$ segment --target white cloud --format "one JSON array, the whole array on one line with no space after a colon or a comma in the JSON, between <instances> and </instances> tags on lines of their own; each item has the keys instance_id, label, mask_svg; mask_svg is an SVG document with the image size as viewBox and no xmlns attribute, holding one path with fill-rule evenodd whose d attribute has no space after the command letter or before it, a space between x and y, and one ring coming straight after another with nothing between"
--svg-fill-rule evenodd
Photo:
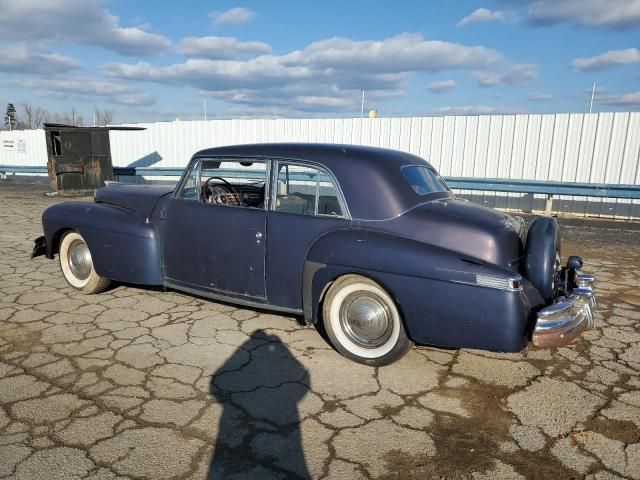
<instances>
[{"instance_id":1,"label":"white cloud","mask_svg":"<svg viewBox=\"0 0 640 480\"><path fill-rule=\"evenodd\" d=\"M529 21L535 24L544 25L560 23L570 23L583 26L606 27L621 29L630 28L636 28L640 26L640 0L529 0L525 2L529 5L528 14Z\"/></svg>"},{"instance_id":2,"label":"white cloud","mask_svg":"<svg viewBox=\"0 0 640 480\"><path fill-rule=\"evenodd\" d=\"M552 99L553 99L553 95L545 93L533 93L528 95L527 99L531 101L548 101Z\"/></svg>"},{"instance_id":3,"label":"white cloud","mask_svg":"<svg viewBox=\"0 0 640 480\"><path fill-rule=\"evenodd\" d=\"M209 14L213 21L214 26L243 24L250 21L255 15L253 11L247 8L241 7L235 7L224 11L216 11Z\"/></svg>"},{"instance_id":4,"label":"white cloud","mask_svg":"<svg viewBox=\"0 0 640 480\"><path fill-rule=\"evenodd\" d=\"M137 93L123 93L115 96L111 99L111 103L116 103L124 105L139 106L145 106L154 104L156 100L154 96L145 92L139 92Z\"/></svg>"},{"instance_id":5,"label":"white cloud","mask_svg":"<svg viewBox=\"0 0 640 480\"><path fill-rule=\"evenodd\" d=\"M303 64L323 68L394 72L419 71L433 72L446 69L461 68L486 68L503 60L502 55L495 50L482 46L468 46L457 43L434 40L425 40L420 34L404 33L381 40L357 41L336 37L312 43L303 50L295 51L281 58L283 63L295 65Z\"/></svg>"},{"instance_id":6,"label":"white cloud","mask_svg":"<svg viewBox=\"0 0 640 480\"><path fill-rule=\"evenodd\" d=\"M612 94L600 96L596 96L596 101L606 105L617 106L634 109L640 109L640 91L624 94Z\"/></svg>"},{"instance_id":7,"label":"white cloud","mask_svg":"<svg viewBox=\"0 0 640 480\"><path fill-rule=\"evenodd\" d=\"M533 64L515 64L505 71L499 72L492 72L488 71L484 72L477 72L473 75L478 79L480 86L485 87L505 86L504 85L512 86L528 84L537 78L537 65Z\"/></svg>"},{"instance_id":8,"label":"white cloud","mask_svg":"<svg viewBox=\"0 0 640 480\"><path fill-rule=\"evenodd\" d=\"M9 46L0 46L0 72L48 75L59 73L65 73L80 67L80 63L74 59L50 51L45 49L38 49L34 47L29 47L25 45L13 45Z\"/></svg>"},{"instance_id":9,"label":"white cloud","mask_svg":"<svg viewBox=\"0 0 640 480\"><path fill-rule=\"evenodd\" d=\"M123 55L153 55L168 50L172 42L164 36L148 32L139 27L121 27L117 18L101 7L97 0L0 0L0 38L15 41L47 42L52 41L67 41L99 46Z\"/></svg>"},{"instance_id":10,"label":"white cloud","mask_svg":"<svg viewBox=\"0 0 640 480\"><path fill-rule=\"evenodd\" d=\"M448 106L437 109L436 112L445 115L482 115L501 114L520 113L504 107L499 107L480 105L469 105L467 106Z\"/></svg>"},{"instance_id":11,"label":"white cloud","mask_svg":"<svg viewBox=\"0 0 640 480\"><path fill-rule=\"evenodd\" d=\"M636 63L640 63L640 51L636 48L630 48L628 49L607 51L606 53L592 57L586 58L577 58L572 61L572 66L577 70L585 71L602 70L613 66Z\"/></svg>"},{"instance_id":12,"label":"white cloud","mask_svg":"<svg viewBox=\"0 0 640 480\"><path fill-rule=\"evenodd\" d=\"M455 89L457 86L457 82L454 80L446 80L444 81L438 81L430 83L427 87L427 90L433 93L441 93Z\"/></svg>"},{"instance_id":13,"label":"white cloud","mask_svg":"<svg viewBox=\"0 0 640 480\"><path fill-rule=\"evenodd\" d=\"M216 91L201 92L205 95L222 100L236 106L228 112L235 116L282 117L306 117L322 115L331 115L338 116L344 113L356 115L360 113L361 90L355 89L339 89L334 86L323 84L318 85L306 84L299 84L282 87L256 90L249 89L243 90ZM399 90L372 91L368 90L365 109L376 105L381 101L399 97L403 95Z\"/></svg>"},{"instance_id":14,"label":"white cloud","mask_svg":"<svg viewBox=\"0 0 640 480\"><path fill-rule=\"evenodd\" d=\"M156 101L154 96L128 85L111 81L100 80L89 77L66 76L57 78L30 79L16 84L22 87L32 89L42 95L63 98L74 98L87 101L95 101L95 97L100 97L108 103L114 103L126 105L151 105Z\"/></svg>"},{"instance_id":15,"label":"white cloud","mask_svg":"<svg viewBox=\"0 0 640 480\"><path fill-rule=\"evenodd\" d=\"M102 38L96 38L96 44L108 49L112 50L122 55L132 56L149 55L155 55L165 51L171 46L171 41L164 36L143 31L138 28L133 27L131 28L115 28Z\"/></svg>"},{"instance_id":16,"label":"white cloud","mask_svg":"<svg viewBox=\"0 0 640 480\"><path fill-rule=\"evenodd\" d=\"M506 21L506 14L502 11L492 11L488 9L484 8L479 8L469 15L463 18L455 25L459 28L473 23L502 22Z\"/></svg>"},{"instance_id":17,"label":"white cloud","mask_svg":"<svg viewBox=\"0 0 640 480\"><path fill-rule=\"evenodd\" d=\"M356 41L342 38L332 38L312 43L305 48L283 55L267 54L245 59L189 58L183 62L160 66L144 62L132 63L110 63L103 66L104 73L109 77L195 87L206 95L248 108L273 108L286 109L292 112L319 112L358 111L362 88L367 90L367 100L378 101L399 96L406 82L417 72L433 72L460 69L488 73L488 69L505 66L506 60L498 51L481 46L468 46L455 43L424 39L420 34L403 34L381 40ZM450 88L450 83L433 88ZM213 44L217 48L220 41L216 39ZM505 82L512 78L507 75Z\"/></svg>"},{"instance_id":18,"label":"white cloud","mask_svg":"<svg viewBox=\"0 0 640 480\"><path fill-rule=\"evenodd\" d=\"M187 83L203 89L223 89L283 85L296 80L315 82L329 81L345 87L372 89L382 89L395 88L406 80L411 72L431 72L452 69L486 68L504 61L502 55L497 51L480 46L467 46L446 42L424 40L420 35L404 34L379 41L357 41L335 38L312 43L307 47L282 56L265 55L245 60L219 60L189 59L184 62L161 67L156 67L143 61L135 64L113 63L104 66L105 73L110 76L147 81Z\"/></svg>"},{"instance_id":19,"label":"white cloud","mask_svg":"<svg viewBox=\"0 0 640 480\"><path fill-rule=\"evenodd\" d=\"M189 59L182 63L174 64L164 67L155 67L145 62L139 62L135 64L111 63L104 66L105 73L109 76L129 79L167 83L189 84L199 88L212 88L221 89L254 87L258 88L284 84L291 80L302 79L308 79L313 75L307 67L284 66L278 62L278 57L265 55L245 61L237 60L223 60Z\"/></svg>"},{"instance_id":20,"label":"white cloud","mask_svg":"<svg viewBox=\"0 0 640 480\"><path fill-rule=\"evenodd\" d=\"M253 53L263 54L271 52L271 48L267 43L255 41L240 41L234 37L227 37L208 36L204 37L189 37L185 38L180 42L179 49L180 53L186 56L213 59L230 59L238 56L242 54Z\"/></svg>"},{"instance_id":21,"label":"white cloud","mask_svg":"<svg viewBox=\"0 0 640 480\"><path fill-rule=\"evenodd\" d=\"M320 107L322 108L341 109L344 107L353 107L355 102L347 98L343 98L330 96L308 95L303 95L296 97L296 102L300 103L300 104L314 108Z\"/></svg>"}]
</instances>

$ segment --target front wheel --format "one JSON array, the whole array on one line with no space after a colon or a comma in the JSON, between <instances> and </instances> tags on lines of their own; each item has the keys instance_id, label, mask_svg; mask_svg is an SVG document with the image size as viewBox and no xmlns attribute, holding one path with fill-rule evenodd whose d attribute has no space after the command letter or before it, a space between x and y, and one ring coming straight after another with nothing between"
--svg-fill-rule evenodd
<instances>
[{"instance_id":1,"label":"front wheel","mask_svg":"<svg viewBox=\"0 0 640 480\"><path fill-rule=\"evenodd\" d=\"M88 246L83 238L78 232L70 231L65 234L62 238L59 249L59 257L61 269L64 277L69 285L85 294L93 294L103 292L110 284L110 280L102 277L96 273Z\"/></svg>"},{"instance_id":2,"label":"front wheel","mask_svg":"<svg viewBox=\"0 0 640 480\"><path fill-rule=\"evenodd\" d=\"M389 364L401 358L411 348L412 343L407 336L398 310L393 300L387 292L375 282L368 278L357 275L346 275L336 280L330 287L323 304L323 324L327 334L335 348L344 356L360 363L372 366L380 366Z\"/></svg>"}]
</instances>

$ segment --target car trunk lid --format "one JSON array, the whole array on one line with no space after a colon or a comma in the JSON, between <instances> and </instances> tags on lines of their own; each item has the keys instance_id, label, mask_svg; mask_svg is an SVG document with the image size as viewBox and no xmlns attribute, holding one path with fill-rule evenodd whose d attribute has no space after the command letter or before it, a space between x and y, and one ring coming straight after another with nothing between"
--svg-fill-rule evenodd
<instances>
[{"instance_id":1,"label":"car trunk lid","mask_svg":"<svg viewBox=\"0 0 640 480\"><path fill-rule=\"evenodd\" d=\"M417 240L458 252L463 260L473 262L477 261L490 263L517 272L524 247L518 232L519 225L507 214L463 200L454 198L445 198L422 204L391 222L394 230Z\"/></svg>"}]
</instances>

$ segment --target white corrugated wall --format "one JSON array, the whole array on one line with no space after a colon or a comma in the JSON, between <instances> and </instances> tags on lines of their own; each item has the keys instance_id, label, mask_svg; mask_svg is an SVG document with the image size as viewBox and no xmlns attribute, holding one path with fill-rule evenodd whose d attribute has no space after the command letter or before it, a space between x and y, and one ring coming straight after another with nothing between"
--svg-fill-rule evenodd
<instances>
[{"instance_id":1,"label":"white corrugated wall","mask_svg":"<svg viewBox=\"0 0 640 480\"><path fill-rule=\"evenodd\" d=\"M640 112L620 112L588 114L539 114L358 119L252 119L168 122L143 124L145 131L111 131L111 148L114 166L151 166L183 167L193 153L204 148L233 144L290 141L360 144L392 148L410 152L426 158L445 176L547 180L575 182L638 184L640 180ZM566 196L554 198L554 210L589 215L623 217L640 217L640 202ZM4 149L0 151L0 164L41 165L46 164L46 153L42 131L22 132L0 132L0 139L29 136L27 153L12 152L8 157ZM465 192L475 200L497 207L518 209L543 208L545 199L513 194Z\"/></svg>"},{"instance_id":2,"label":"white corrugated wall","mask_svg":"<svg viewBox=\"0 0 640 480\"><path fill-rule=\"evenodd\" d=\"M47 151L44 130L39 129L37 130L0 131L0 165L45 166L47 161Z\"/></svg>"}]
</instances>

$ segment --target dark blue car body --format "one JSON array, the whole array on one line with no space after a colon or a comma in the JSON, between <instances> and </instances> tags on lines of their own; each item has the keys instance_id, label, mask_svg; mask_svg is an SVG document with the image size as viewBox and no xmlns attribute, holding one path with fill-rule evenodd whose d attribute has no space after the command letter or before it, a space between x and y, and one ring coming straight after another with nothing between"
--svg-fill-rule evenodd
<instances>
[{"instance_id":1,"label":"dark blue car body","mask_svg":"<svg viewBox=\"0 0 640 480\"><path fill-rule=\"evenodd\" d=\"M521 351L530 341L537 311L554 300L544 293L544 282L528 280L527 263L536 260L534 252L527 257L525 236L518 222L509 215L456 198L449 190L418 194L407 180L402 168L417 166L432 168L425 159L397 151L346 145L297 144L258 144L207 149L196 153L190 162L206 159L266 160L269 174L264 205L257 209L184 200L176 196L177 188L115 184L96 190L94 202L66 202L49 207L43 215L47 258L54 258L62 233L74 229L86 239L97 273L113 281L149 285L161 285L214 299L301 315L310 325L318 320L324 295L331 282L343 275L353 273L372 278L396 300L409 338L418 343L451 347L467 347L499 351ZM337 184L343 206L343 216L298 215L274 209L275 163L285 162L322 168Z\"/></svg>"}]
</instances>

